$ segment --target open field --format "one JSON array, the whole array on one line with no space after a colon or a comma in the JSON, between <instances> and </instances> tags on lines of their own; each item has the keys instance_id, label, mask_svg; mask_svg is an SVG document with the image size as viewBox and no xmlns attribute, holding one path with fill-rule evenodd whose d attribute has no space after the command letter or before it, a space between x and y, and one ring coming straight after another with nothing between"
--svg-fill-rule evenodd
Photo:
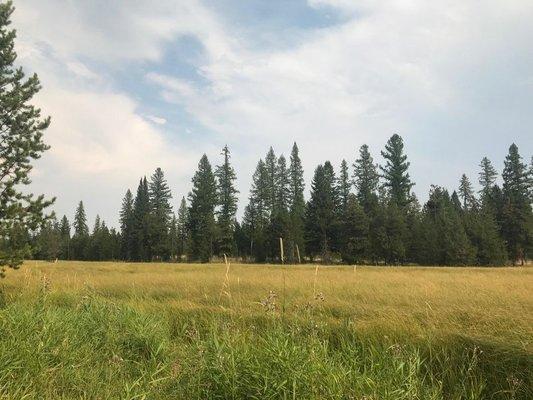
<instances>
[{"instance_id":1,"label":"open field","mask_svg":"<svg viewBox=\"0 0 533 400\"><path fill-rule=\"evenodd\" d=\"M8 399L78 398L97 399L236 399L241 398L282 399L533 399L533 268L399 268L231 265L229 272L224 265L95 263L69 262L48 263L29 261L19 271L10 271L3 281L0 315L0 397Z\"/></svg>"}]
</instances>

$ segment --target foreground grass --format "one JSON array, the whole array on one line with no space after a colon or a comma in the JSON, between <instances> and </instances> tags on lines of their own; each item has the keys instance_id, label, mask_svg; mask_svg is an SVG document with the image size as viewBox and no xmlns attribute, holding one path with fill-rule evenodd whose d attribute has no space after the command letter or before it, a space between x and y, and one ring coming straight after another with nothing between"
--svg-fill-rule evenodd
<instances>
[{"instance_id":1,"label":"foreground grass","mask_svg":"<svg viewBox=\"0 0 533 400\"><path fill-rule=\"evenodd\" d=\"M13 399L74 398L101 399L237 399L241 398L274 399L533 399L533 269L426 268L294 267L232 265L229 271L222 265L90 263L62 262L56 264L28 262L20 271L11 272L3 284L0 314L0 398Z\"/></svg>"}]
</instances>

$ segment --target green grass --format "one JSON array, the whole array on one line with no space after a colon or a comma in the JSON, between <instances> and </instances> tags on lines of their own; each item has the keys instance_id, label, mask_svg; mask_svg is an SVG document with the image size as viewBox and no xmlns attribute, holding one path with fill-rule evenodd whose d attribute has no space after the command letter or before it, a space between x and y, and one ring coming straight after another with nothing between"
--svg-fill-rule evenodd
<instances>
[{"instance_id":1,"label":"green grass","mask_svg":"<svg viewBox=\"0 0 533 400\"><path fill-rule=\"evenodd\" d=\"M232 265L229 271L222 265L91 263L70 262L46 263L31 261L2 281L0 307L0 398L5 399L330 399L533 399L533 270L525 268L390 268Z\"/></svg>"}]
</instances>

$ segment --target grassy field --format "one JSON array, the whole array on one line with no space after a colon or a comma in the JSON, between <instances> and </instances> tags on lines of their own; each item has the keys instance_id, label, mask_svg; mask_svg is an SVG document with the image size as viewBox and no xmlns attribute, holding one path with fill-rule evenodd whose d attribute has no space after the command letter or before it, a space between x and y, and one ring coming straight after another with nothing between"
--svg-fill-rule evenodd
<instances>
[{"instance_id":1,"label":"grassy field","mask_svg":"<svg viewBox=\"0 0 533 400\"><path fill-rule=\"evenodd\" d=\"M505 399L533 399L533 268L415 268L231 265L229 270L223 265L91 263L71 262L46 263L30 261L1 281L0 316L0 399L244 399Z\"/></svg>"}]
</instances>

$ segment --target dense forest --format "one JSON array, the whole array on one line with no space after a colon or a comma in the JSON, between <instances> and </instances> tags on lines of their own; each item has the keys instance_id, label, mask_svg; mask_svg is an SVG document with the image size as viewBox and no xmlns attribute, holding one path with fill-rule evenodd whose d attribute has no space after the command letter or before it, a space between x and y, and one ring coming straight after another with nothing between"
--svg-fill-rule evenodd
<instances>
[{"instance_id":1,"label":"dense forest","mask_svg":"<svg viewBox=\"0 0 533 400\"><path fill-rule=\"evenodd\" d=\"M337 173L330 160L316 166L306 201L302 162L295 142L288 160L271 149L257 164L249 197L241 222L237 221L238 192L235 185L236 177L228 147L223 148L219 164L214 169L205 154L201 157L187 198L183 197L177 210L171 207L172 195L162 170L158 167L149 179L141 177L134 195L130 189L126 191L120 212L120 230L110 228L97 216L93 228L89 229L83 202L79 203L73 221L64 216L60 220L46 211L55 201L41 195L35 197L22 188L30 184L31 163L49 148L42 140L51 120L30 103L41 88L37 74L26 77L21 67L14 66L17 56L14 48L15 30L9 28L13 7L11 1L0 5L0 276L7 267L17 268L27 256L39 259L152 261L208 261L225 256L249 262L301 263L310 262L362 264L487 265L524 264L532 253L533 233L533 163L524 162L515 143L510 146L501 177L502 186L497 184L497 173L488 158L481 159L479 177L480 191L476 194L468 177L463 174L453 192L439 186L431 186L427 203L421 205L415 197L403 141L399 135L392 135L381 154L385 162L382 166L375 163L367 145L362 145L353 161L342 160Z\"/></svg>"},{"instance_id":2,"label":"dense forest","mask_svg":"<svg viewBox=\"0 0 533 400\"><path fill-rule=\"evenodd\" d=\"M223 148L220 164L213 169L206 155L202 155L192 181L192 189L175 213L171 205L172 195L162 170L158 168L149 179L141 177L135 195L127 189L120 212L120 231L110 228L97 216L93 228L89 230L83 202L79 203L72 224L65 215L60 221L51 218L42 229L28 235L37 259L153 261L208 261L226 256L250 262L300 263L307 262L361 264L486 265L523 264L531 253L533 241L532 189L533 165L524 163L516 145L511 144L501 176L502 187L496 183L498 174L488 158L481 159L478 181L482 190L476 193L466 174L458 179L458 187L450 193L446 188L434 185L430 188L428 201L421 206L414 194L402 137L393 134L381 154L385 162L383 166L375 163L367 145L363 145L352 163L343 159L337 172L329 160L315 168L308 200L304 198L305 187L302 162L295 142L288 161L283 155L277 156L272 149L257 163L249 198L241 222L237 221L237 202L236 175L227 146Z\"/></svg>"}]
</instances>

